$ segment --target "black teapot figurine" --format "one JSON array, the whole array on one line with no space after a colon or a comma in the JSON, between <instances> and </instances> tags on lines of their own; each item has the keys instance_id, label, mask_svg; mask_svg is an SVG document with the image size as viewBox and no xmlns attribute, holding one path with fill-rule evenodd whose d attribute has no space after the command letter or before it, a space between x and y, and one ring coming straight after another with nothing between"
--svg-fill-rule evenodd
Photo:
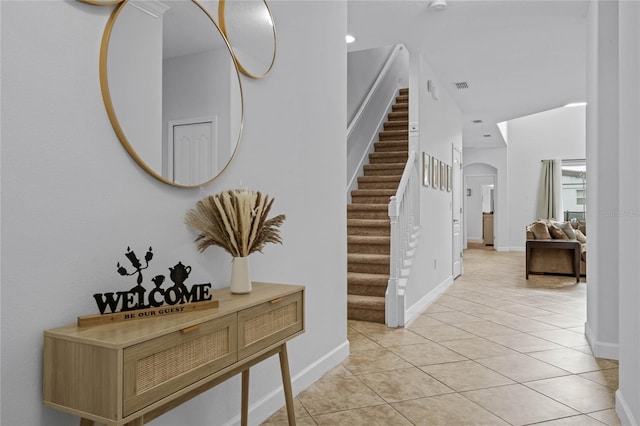
<instances>
[{"instance_id":1,"label":"black teapot figurine","mask_svg":"<svg viewBox=\"0 0 640 426\"><path fill-rule=\"evenodd\" d=\"M171 281L173 281L176 286L182 287L184 282L188 277L191 271L191 266L185 266L180 262L173 267L174 268L169 267L170 273L170 277Z\"/></svg>"}]
</instances>

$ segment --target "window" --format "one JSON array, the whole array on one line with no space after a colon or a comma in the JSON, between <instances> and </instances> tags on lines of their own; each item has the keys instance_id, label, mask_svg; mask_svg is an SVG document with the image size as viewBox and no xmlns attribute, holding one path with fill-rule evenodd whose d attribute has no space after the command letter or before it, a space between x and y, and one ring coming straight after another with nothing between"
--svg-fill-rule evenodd
<instances>
[{"instance_id":1,"label":"window","mask_svg":"<svg viewBox=\"0 0 640 426\"><path fill-rule=\"evenodd\" d=\"M586 161L582 159L578 160L562 160L562 190L563 198L564 220L569 221L584 220L586 215L586 202L587 198L586 185Z\"/></svg>"}]
</instances>

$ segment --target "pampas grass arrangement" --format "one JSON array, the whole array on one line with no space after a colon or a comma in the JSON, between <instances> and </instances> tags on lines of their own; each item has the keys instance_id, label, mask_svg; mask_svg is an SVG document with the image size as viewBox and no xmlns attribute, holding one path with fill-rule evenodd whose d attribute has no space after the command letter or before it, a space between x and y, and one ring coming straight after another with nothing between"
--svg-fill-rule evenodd
<instances>
[{"instance_id":1,"label":"pampas grass arrangement","mask_svg":"<svg viewBox=\"0 0 640 426\"><path fill-rule=\"evenodd\" d=\"M234 257L245 257L254 252L261 251L267 243L282 243L278 227L285 221L285 215L279 215L267 220L274 199L257 191L242 189L235 189L208 196L197 202L195 208L189 210L185 217L185 224L200 233L196 240L198 252L202 252L210 246L219 246L229 253Z\"/></svg>"}]
</instances>

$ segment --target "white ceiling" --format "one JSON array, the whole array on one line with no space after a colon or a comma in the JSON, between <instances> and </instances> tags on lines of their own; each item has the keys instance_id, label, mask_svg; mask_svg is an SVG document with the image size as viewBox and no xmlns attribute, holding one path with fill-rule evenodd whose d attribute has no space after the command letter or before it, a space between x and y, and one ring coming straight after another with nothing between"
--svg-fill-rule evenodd
<instances>
[{"instance_id":1,"label":"white ceiling","mask_svg":"<svg viewBox=\"0 0 640 426\"><path fill-rule=\"evenodd\" d=\"M562 106L571 102L584 101L586 96L586 45L588 0L505 0L499 1L477 0L449 0L445 11L437 11L429 8L429 1L389 0L382 1L362 0L348 0L348 32L356 37L356 42L349 45L349 51L403 43L411 54L421 53L434 70L444 86L441 90L448 90L462 110L464 147L497 147L505 144L496 124L503 121ZM453 82L468 82L469 89L457 90ZM472 120L482 120L483 124L473 124Z\"/></svg>"}]
</instances>

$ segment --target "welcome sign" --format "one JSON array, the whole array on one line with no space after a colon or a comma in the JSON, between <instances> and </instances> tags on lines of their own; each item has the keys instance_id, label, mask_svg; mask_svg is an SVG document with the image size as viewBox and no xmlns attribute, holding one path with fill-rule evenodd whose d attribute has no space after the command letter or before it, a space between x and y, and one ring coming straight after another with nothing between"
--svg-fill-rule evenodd
<instances>
[{"instance_id":1,"label":"welcome sign","mask_svg":"<svg viewBox=\"0 0 640 426\"><path fill-rule=\"evenodd\" d=\"M142 284L144 280L142 271L149 267L149 263L153 258L153 252L150 246L144 257L144 265L135 253L128 247L125 255L131 265L130 270L117 263L117 272L122 276L136 276L136 286L127 291L100 293L92 295L98 306L99 315L91 315L78 317L78 326L88 326L128 320L155 317L204 309L218 308L219 304L217 300L212 300L211 290L213 285L209 283L196 284L189 286L185 283L191 272L191 267L183 265L181 261L169 269L169 279L172 284L165 286L166 277L162 275L157 275L151 279L154 287L148 291Z\"/></svg>"}]
</instances>

